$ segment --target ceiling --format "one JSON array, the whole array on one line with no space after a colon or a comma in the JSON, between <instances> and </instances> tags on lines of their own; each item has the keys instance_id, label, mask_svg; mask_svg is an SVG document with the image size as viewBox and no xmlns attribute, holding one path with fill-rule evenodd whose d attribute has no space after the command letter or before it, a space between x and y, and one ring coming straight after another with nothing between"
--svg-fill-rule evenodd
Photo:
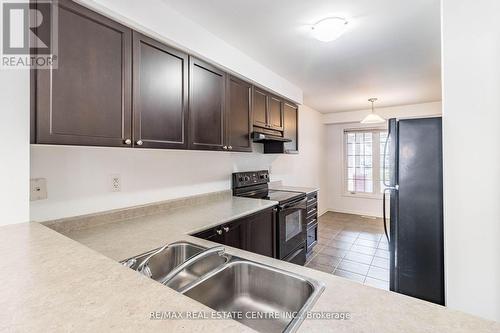
<instances>
[{"instance_id":1,"label":"ceiling","mask_svg":"<svg viewBox=\"0 0 500 333\"><path fill-rule=\"evenodd\" d=\"M399 0L195 0L163 0L172 8L237 48L302 89L304 93L304 104L324 113L366 109L370 107L367 98L379 97L378 107L420 103L441 100L440 57L440 0L403 1ZM310 25L328 16L346 16L350 22L348 31L337 40L329 43L318 41L310 37Z\"/></svg>"}]
</instances>

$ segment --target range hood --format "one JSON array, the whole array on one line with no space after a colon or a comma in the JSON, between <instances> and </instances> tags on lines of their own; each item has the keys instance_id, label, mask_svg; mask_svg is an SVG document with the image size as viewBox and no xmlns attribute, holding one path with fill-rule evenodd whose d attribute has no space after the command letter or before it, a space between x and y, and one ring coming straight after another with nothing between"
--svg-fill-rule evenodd
<instances>
[{"instance_id":1,"label":"range hood","mask_svg":"<svg viewBox=\"0 0 500 333\"><path fill-rule=\"evenodd\" d=\"M292 140L286 138L257 131L252 132L252 138L254 142L262 143L273 142L280 142L282 143L287 142L291 142Z\"/></svg>"}]
</instances>

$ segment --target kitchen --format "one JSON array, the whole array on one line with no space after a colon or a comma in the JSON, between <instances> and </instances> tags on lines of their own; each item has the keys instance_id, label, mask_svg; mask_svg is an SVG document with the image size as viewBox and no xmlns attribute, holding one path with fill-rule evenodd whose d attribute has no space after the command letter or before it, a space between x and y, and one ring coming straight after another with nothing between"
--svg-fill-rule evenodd
<instances>
[{"instance_id":1,"label":"kitchen","mask_svg":"<svg viewBox=\"0 0 500 333\"><path fill-rule=\"evenodd\" d=\"M438 1L428 1L433 11L434 27L444 24L438 47L443 49L443 100L387 104L382 94L377 102L369 104L370 95L358 99L352 111L319 113L321 89L313 86L318 98L303 94L307 86L293 84L257 61L258 55L242 45L232 44L223 23L201 3L151 0L148 6L132 1L93 1L60 1L58 5L58 68L32 71L2 69L2 100L8 112L1 131L16 143L2 148L10 158L4 164L7 186L3 192L1 246L8 269L2 275L2 329L8 331L155 330L304 331L499 331L495 266L466 261L482 278L462 267L461 261L483 248L493 263L497 262L495 221L494 190L487 188L471 205L460 205L463 190L456 187L456 179L465 178L474 166L450 144L461 139L459 120L470 124L474 142L494 133L495 122L477 124L461 112L469 100L454 95L470 83L448 78L463 72L452 55L463 50L454 38L464 14L453 11L454 5L445 0L440 14ZM383 178L363 179L363 187L377 194L377 199L362 193L355 176L353 189L349 188L348 165L343 165L343 141L353 127L374 130L374 125L358 125L370 113L389 119L424 118L443 117L443 205L446 247L437 245L443 251L446 291L444 307L393 292L394 288L368 285L369 267L361 282L334 274L340 264L310 266L326 246L320 238L334 237L354 225L347 220L356 216L357 240L361 241L359 227L370 226L377 235L377 248L383 245L382 202L376 191L382 190ZM297 317L260 320L255 318L154 320L151 314L165 312L220 314L232 310L248 313L299 313ZM483 217L479 223L488 234L482 243L464 233L462 221L480 210ZM324 44L308 36L294 36L310 45L334 45L363 30L363 20L352 17L353 27L337 40ZM373 175L383 174L382 136L373 135ZM484 41L470 37L480 51L494 53L486 35ZM494 118L495 99L483 103L483 113ZM487 2L466 7L471 11L499 7ZM256 37L245 23L235 36ZM341 319L306 317L337 314ZM465 242L470 253L466 254L457 246ZM480 28L498 23L485 19ZM494 92L485 89L475 92L476 96ZM279 12L274 6L263 19ZM216 13L224 1L212 3ZM485 65L497 63L493 58L484 60ZM466 292L472 281L481 283ZM249 12L244 10L226 23ZM394 0L380 3L395 6ZM318 52L335 52L321 47ZM314 15L328 15L319 9ZM496 87L492 77L487 84Z\"/></svg>"}]
</instances>

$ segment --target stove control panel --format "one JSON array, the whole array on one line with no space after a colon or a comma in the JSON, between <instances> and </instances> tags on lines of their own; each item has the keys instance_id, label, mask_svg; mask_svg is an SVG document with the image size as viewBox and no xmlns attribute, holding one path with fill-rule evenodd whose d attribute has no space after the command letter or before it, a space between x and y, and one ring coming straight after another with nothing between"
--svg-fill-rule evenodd
<instances>
[{"instance_id":1,"label":"stove control panel","mask_svg":"<svg viewBox=\"0 0 500 333\"><path fill-rule=\"evenodd\" d=\"M252 185L260 184L264 184L269 182L269 172L266 170L262 170L260 171L233 173L232 185L233 189L247 186Z\"/></svg>"}]
</instances>

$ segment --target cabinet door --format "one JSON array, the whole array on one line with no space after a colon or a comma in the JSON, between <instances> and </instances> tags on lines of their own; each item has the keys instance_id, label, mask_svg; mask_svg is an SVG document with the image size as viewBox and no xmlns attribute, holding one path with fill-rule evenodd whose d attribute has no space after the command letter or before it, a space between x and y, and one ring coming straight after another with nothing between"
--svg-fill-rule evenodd
<instances>
[{"instance_id":1,"label":"cabinet door","mask_svg":"<svg viewBox=\"0 0 500 333\"><path fill-rule=\"evenodd\" d=\"M295 105L285 102L283 107L284 119L284 137L292 140L293 141L284 143L284 147L285 153L298 153L298 109Z\"/></svg>"},{"instance_id":2,"label":"cabinet door","mask_svg":"<svg viewBox=\"0 0 500 333\"><path fill-rule=\"evenodd\" d=\"M190 138L190 148L204 150L222 150L224 143L224 105L225 73L222 71L204 62L190 56L190 69L189 78L190 94L189 98Z\"/></svg>"},{"instance_id":3,"label":"cabinet door","mask_svg":"<svg viewBox=\"0 0 500 333\"><path fill-rule=\"evenodd\" d=\"M270 95L269 100L269 118L268 123L270 127L271 128L277 130L283 130L283 101L278 98Z\"/></svg>"},{"instance_id":4,"label":"cabinet door","mask_svg":"<svg viewBox=\"0 0 500 333\"><path fill-rule=\"evenodd\" d=\"M245 225L244 220L239 220L223 226L224 236L224 240L223 244L229 246L241 249L245 249Z\"/></svg>"},{"instance_id":5,"label":"cabinet door","mask_svg":"<svg viewBox=\"0 0 500 333\"><path fill-rule=\"evenodd\" d=\"M127 146L126 140L131 138L131 30L109 19L70 1L58 1L58 68L54 70L37 70L36 99L36 143L80 145L115 146Z\"/></svg>"},{"instance_id":6,"label":"cabinet door","mask_svg":"<svg viewBox=\"0 0 500 333\"><path fill-rule=\"evenodd\" d=\"M222 225L218 227L196 234L193 236L196 237L212 241L220 244L224 244L224 235L222 232Z\"/></svg>"},{"instance_id":7,"label":"cabinet door","mask_svg":"<svg viewBox=\"0 0 500 333\"><path fill-rule=\"evenodd\" d=\"M271 257L275 257L276 251L275 214L275 211L272 209L262 212L251 216L245 219L245 250L267 256Z\"/></svg>"},{"instance_id":8,"label":"cabinet door","mask_svg":"<svg viewBox=\"0 0 500 333\"><path fill-rule=\"evenodd\" d=\"M173 49L150 38L134 32L133 41L133 98L134 144L148 148L187 148L187 118L188 58L187 54Z\"/></svg>"},{"instance_id":9,"label":"cabinet door","mask_svg":"<svg viewBox=\"0 0 500 333\"><path fill-rule=\"evenodd\" d=\"M267 127L268 121L268 107L267 94L264 92L254 87L253 102L253 125L261 127Z\"/></svg>"},{"instance_id":10,"label":"cabinet door","mask_svg":"<svg viewBox=\"0 0 500 333\"><path fill-rule=\"evenodd\" d=\"M226 144L229 150L236 151L252 151L251 132L252 125L251 122L251 94L252 88L250 84L246 82L231 76L228 77L226 97L227 101L226 106L226 136L227 140Z\"/></svg>"}]
</instances>

